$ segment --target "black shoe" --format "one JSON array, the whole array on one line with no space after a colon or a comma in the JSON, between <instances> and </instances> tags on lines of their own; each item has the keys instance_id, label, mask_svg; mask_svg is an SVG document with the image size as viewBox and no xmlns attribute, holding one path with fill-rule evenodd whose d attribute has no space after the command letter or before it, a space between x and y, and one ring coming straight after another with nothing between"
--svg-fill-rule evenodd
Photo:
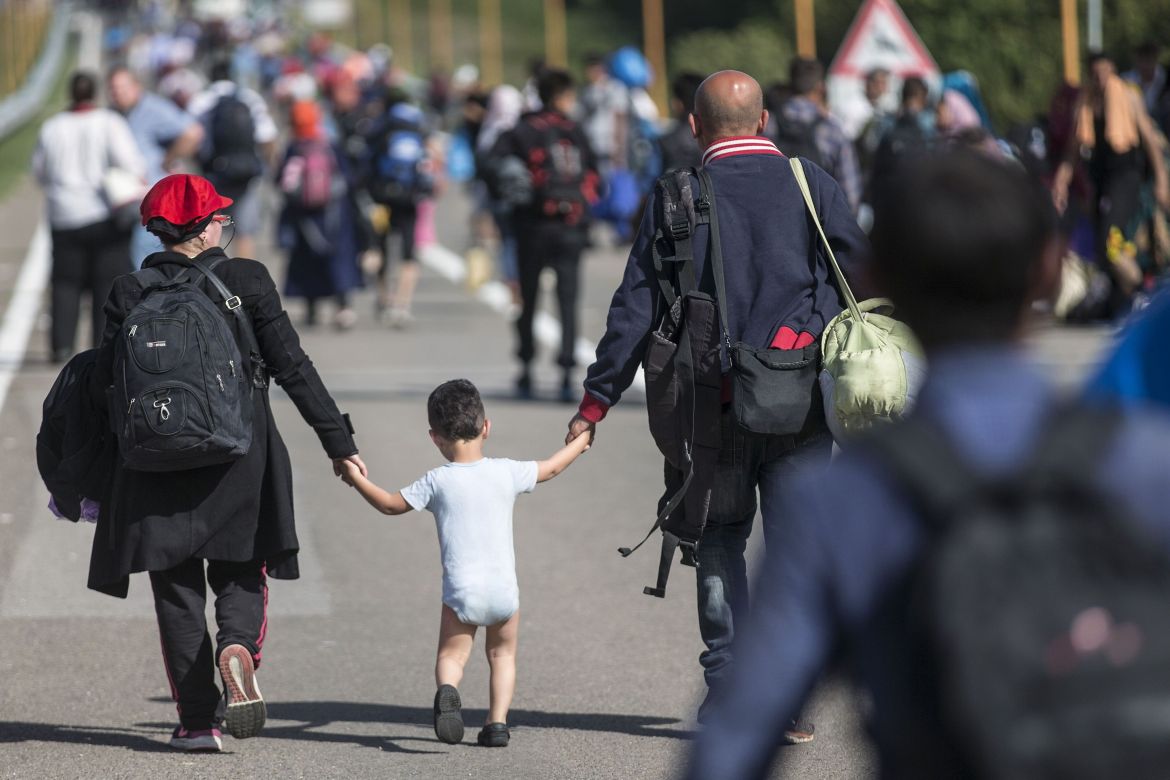
<instances>
[{"instance_id":1,"label":"black shoe","mask_svg":"<svg viewBox=\"0 0 1170 780\"><path fill-rule=\"evenodd\" d=\"M534 399L534 395L531 376L526 370L516 379L515 386L516 397L520 400L530 401Z\"/></svg>"},{"instance_id":2,"label":"black shoe","mask_svg":"<svg viewBox=\"0 0 1170 780\"><path fill-rule=\"evenodd\" d=\"M478 745L486 747L504 747L508 746L510 738L510 731L508 726L503 723L490 723L485 725L479 733L477 739Z\"/></svg>"},{"instance_id":3,"label":"black shoe","mask_svg":"<svg viewBox=\"0 0 1170 780\"><path fill-rule=\"evenodd\" d=\"M562 382L559 395L559 399L561 403L570 404L577 402L579 400L570 377L567 373Z\"/></svg>"},{"instance_id":4,"label":"black shoe","mask_svg":"<svg viewBox=\"0 0 1170 780\"><path fill-rule=\"evenodd\" d=\"M437 738L442 742L448 744L458 744L462 741L464 734L464 724L461 712L461 700L457 689L450 685L442 685L437 690L434 701L434 730Z\"/></svg>"}]
</instances>

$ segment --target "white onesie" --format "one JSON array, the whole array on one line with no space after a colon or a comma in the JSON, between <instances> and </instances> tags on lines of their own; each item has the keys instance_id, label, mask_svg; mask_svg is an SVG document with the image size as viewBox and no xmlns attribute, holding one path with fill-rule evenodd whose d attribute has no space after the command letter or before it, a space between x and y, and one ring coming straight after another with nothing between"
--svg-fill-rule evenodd
<instances>
[{"instance_id":1,"label":"white onesie","mask_svg":"<svg viewBox=\"0 0 1170 780\"><path fill-rule=\"evenodd\" d=\"M448 463L431 471L400 492L406 501L415 510L429 510L434 515L438 532L443 570L443 603L450 607L463 623L490 627L506 620L519 608L512 529L514 501L517 495L533 491L539 470L535 461L521 462L507 459L484 458L473 463Z\"/></svg>"}]
</instances>

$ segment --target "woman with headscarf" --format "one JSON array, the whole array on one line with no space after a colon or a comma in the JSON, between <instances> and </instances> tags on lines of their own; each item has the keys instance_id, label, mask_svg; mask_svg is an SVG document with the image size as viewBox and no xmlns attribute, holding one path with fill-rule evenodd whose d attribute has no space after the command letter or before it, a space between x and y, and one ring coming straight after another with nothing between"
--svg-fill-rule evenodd
<instances>
[{"instance_id":1,"label":"woman with headscarf","mask_svg":"<svg viewBox=\"0 0 1170 780\"><path fill-rule=\"evenodd\" d=\"M316 325L319 299L333 298L338 306L333 322L339 329L348 329L356 323L356 315L350 305L349 293L362 285L358 260L358 225L349 192L351 183L345 155L326 139L320 110L314 101L298 101L290 109L290 122L293 137L277 173L277 183L285 199L278 226L279 245L290 254L284 295L307 299L306 324Z\"/></svg>"},{"instance_id":2,"label":"woman with headscarf","mask_svg":"<svg viewBox=\"0 0 1170 780\"><path fill-rule=\"evenodd\" d=\"M241 360L216 378L221 386L234 381L251 421L251 438L245 452L226 462L176 471L131 469L118 457L101 504L89 571L89 588L124 599L132 572L149 572L160 632L164 663L180 721L169 742L173 748L190 751L220 751L222 726L237 739L255 736L264 724L266 709L254 677L267 631L268 578L297 579L299 573L290 458L274 421L267 386L270 377L282 388L317 435L337 474L346 460L364 471L347 417L341 414L302 347L265 265L250 259L229 259L219 244L231 218L221 212L233 203L202 177L177 173L162 179L148 192L141 205L142 223L161 240L165 250L146 257L141 271L117 278L105 307L106 326L89 384L94 403L114 418L128 407L155 432L168 420L180 426L189 407L167 412L171 399L115 398L114 375L137 324L123 332L123 324L140 303L184 281L203 292L227 325L214 331L233 337ZM138 338L150 365L191 359L184 352L188 339L173 337L182 324L158 330L154 323L174 323L178 320L150 320ZM206 586L214 591L217 632L214 644L206 629ZM217 667L224 681L223 694L214 680ZM205 334L196 320L196 335Z\"/></svg>"}]
</instances>

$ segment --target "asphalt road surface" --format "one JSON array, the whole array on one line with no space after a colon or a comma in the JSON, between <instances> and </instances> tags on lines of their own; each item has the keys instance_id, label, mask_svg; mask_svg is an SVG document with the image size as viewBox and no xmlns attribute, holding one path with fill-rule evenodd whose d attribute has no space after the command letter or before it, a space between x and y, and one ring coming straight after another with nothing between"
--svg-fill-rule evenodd
<instances>
[{"instance_id":1,"label":"asphalt road surface","mask_svg":"<svg viewBox=\"0 0 1170 780\"><path fill-rule=\"evenodd\" d=\"M601 425L596 446L565 474L517 502L515 536L523 615L511 747L491 751L472 744L487 705L487 664L477 651L461 687L470 731L465 745L437 743L429 723L441 587L437 542L429 514L383 518L335 478L315 437L280 390L272 390L277 421L293 457L303 578L271 583L271 624L259 678L269 704L269 723L259 739L226 742L221 755L184 755L165 746L176 718L161 660L147 579L136 574L125 602L85 590L92 527L52 520L32 455L41 402L56 372L46 361L44 315L40 316L0 414L0 778L380 777L577 778L664 778L676 775L694 728L692 713L701 693L693 573L677 566L665 601L640 594L656 573L656 548L623 561L615 550L645 533L660 489L660 463L647 432L641 398L635 391ZM358 297L359 326L345 334L326 326L302 331L304 343L339 404L356 422L359 446L374 479L395 489L442 462L426 435L425 395L440 381L465 376L481 387L493 425L489 455L533 459L555 451L574 408L552 402L511 401L512 334L508 318L449 279L452 264L435 263L424 272L412 329L397 333L373 322L370 293ZM860 703L842 682L822 687L808 713L818 727L814 744L784 749L781 778L866 778L875 771L859 722ZM40 212L39 193L28 185L0 206L0 315L7 309ZM582 335L596 341L625 259L622 250L603 248L587 253ZM1037 355L1064 381L1074 381L1105 342L1101 331L1049 331L1036 342ZM440 240L459 255L466 248L464 199L453 195L440 206ZM551 399L558 380L547 349L537 388ZM268 249L260 251L281 279L284 263ZM295 322L303 310L289 302Z\"/></svg>"}]
</instances>

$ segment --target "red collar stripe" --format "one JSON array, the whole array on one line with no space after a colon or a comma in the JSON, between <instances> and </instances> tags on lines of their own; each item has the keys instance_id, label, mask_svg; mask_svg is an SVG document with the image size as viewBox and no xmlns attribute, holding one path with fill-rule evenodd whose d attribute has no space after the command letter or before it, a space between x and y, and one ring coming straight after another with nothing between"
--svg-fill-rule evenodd
<instances>
[{"instance_id":1,"label":"red collar stripe","mask_svg":"<svg viewBox=\"0 0 1170 780\"><path fill-rule=\"evenodd\" d=\"M778 156L783 156L774 143L765 137L755 136L723 139L712 144L705 150L702 164L706 165L720 158L752 154L760 154Z\"/></svg>"}]
</instances>

